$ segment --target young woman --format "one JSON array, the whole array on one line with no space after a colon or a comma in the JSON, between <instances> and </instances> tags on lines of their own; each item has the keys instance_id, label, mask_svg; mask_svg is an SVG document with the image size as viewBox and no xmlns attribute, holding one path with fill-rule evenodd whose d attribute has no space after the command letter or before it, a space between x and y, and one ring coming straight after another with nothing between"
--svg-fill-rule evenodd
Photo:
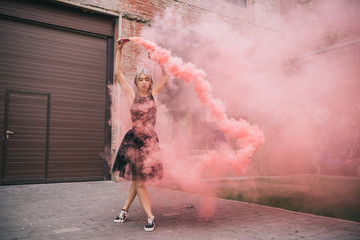
<instances>
[{"instance_id":1,"label":"young woman","mask_svg":"<svg viewBox=\"0 0 360 240\"><path fill-rule=\"evenodd\" d=\"M119 176L125 179L132 180L126 201L120 213L114 220L114 222L124 222L128 216L128 210L134 199L137 195L143 208L148 217L146 226L144 227L145 231L153 231L155 227L155 221L152 213L150 201L145 182L155 178L159 179L163 177L163 170L161 161L159 157L158 138L155 132L156 113L157 109L156 104L157 100L157 96L168 80L168 76L163 66L161 66L162 71L162 75L158 82L153 86L152 76L146 68L142 67L137 70L134 82L136 89L135 91L126 80L122 72L121 61L122 50L124 45L124 39L120 39L117 43L116 57L115 62L115 82L118 82L128 101L130 109L132 124L132 129L127 132L121 144L113 166L113 172L119 172Z\"/></svg>"}]
</instances>

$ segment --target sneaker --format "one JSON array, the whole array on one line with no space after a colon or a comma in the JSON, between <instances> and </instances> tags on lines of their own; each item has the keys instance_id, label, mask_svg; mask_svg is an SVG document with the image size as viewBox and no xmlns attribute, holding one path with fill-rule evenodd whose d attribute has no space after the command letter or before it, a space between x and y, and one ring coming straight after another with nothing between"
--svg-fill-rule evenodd
<instances>
[{"instance_id":1,"label":"sneaker","mask_svg":"<svg viewBox=\"0 0 360 240\"><path fill-rule=\"evenodd\" d=\"M150 217L149 217L147 221L147 224L144 228L145 231L150 232L154 230L155 226L155 221L154 216Z\"/></svg>"},{"instance_id":2,"label":"sneaker","mask_svg":"<svg viewBox=\"0 0 360 240\"><path fill-rule=\"evenodd\" d=\"M128 211L127 211L123 209L122 209L118 216L114 219L114 222L117 223L121 223L125 222L129 214L128 215Z\"/></svg>"}]
</instances>

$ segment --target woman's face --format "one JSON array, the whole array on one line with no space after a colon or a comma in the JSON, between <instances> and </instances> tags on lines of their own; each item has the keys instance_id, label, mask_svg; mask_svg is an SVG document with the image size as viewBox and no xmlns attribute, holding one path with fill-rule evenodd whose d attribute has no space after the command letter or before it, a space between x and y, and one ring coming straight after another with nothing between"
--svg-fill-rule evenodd
<instances>
[{"instance_id":1,"label":"woman's face","mask_svg":"<svg viewBox=\"0 0 360 240\"><path fill-rule=\"evenodd\" d=\"M137 86L139 90L139 91L143 92L147 92L150 87L151 83L151 80L148 75L142 73L138 76L137 81Z\"/></svg>"}]
</instances>

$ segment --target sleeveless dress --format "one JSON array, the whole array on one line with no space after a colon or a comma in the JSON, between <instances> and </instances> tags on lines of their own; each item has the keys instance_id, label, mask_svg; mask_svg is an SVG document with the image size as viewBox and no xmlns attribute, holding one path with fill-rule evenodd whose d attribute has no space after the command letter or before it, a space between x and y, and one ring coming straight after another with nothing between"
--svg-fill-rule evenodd
<instances>
[{"instance_id":1,"label":"sleeveless dress","mask_svg":"<svg viewBox=\"0 0 360 240\"><path fill-rule=\"evenodd\" d=\"M163 166L160 157L158 136L155 131L156 116L157 108L153 97L151 94L146 97L141 97L136 93L135 98L130 109L132 124L132 129L125 134L117 154L112 170L114 172L119 172L119 176L128 180L133 180L148 181L156 178L161 179L163 176Z\"/></svg>"}]
</instances>

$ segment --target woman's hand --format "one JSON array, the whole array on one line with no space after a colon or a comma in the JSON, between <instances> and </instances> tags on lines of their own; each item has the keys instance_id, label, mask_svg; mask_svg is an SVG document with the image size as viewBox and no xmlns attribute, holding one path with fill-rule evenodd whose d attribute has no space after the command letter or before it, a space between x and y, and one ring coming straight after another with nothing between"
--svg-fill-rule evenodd
<instances>
[{"instance_id":1,"label":"woman's hand","mask_svg":"<svg viewBox=\"0 0 360 240\"><path fill-rule=\"evenodd\" d=\"M125 43L130 41L129 38L123 38L123 37L117 40L117 48L121 50L123 47Z\"/></svg>"},{"instance_id":2,"label":"woman's hand","mask_svg":"<svg viewBox=\"0 0 360 240\"><path fill-rule=\"evenodd\" d=\"M162 75L167 75L164 65L163 65L159 63L160 66L162 71ZM149 50L148 54L148 58L152 60L156 61L153 57L153 52L150 52Z\"/></svg>"}]
</instances>

